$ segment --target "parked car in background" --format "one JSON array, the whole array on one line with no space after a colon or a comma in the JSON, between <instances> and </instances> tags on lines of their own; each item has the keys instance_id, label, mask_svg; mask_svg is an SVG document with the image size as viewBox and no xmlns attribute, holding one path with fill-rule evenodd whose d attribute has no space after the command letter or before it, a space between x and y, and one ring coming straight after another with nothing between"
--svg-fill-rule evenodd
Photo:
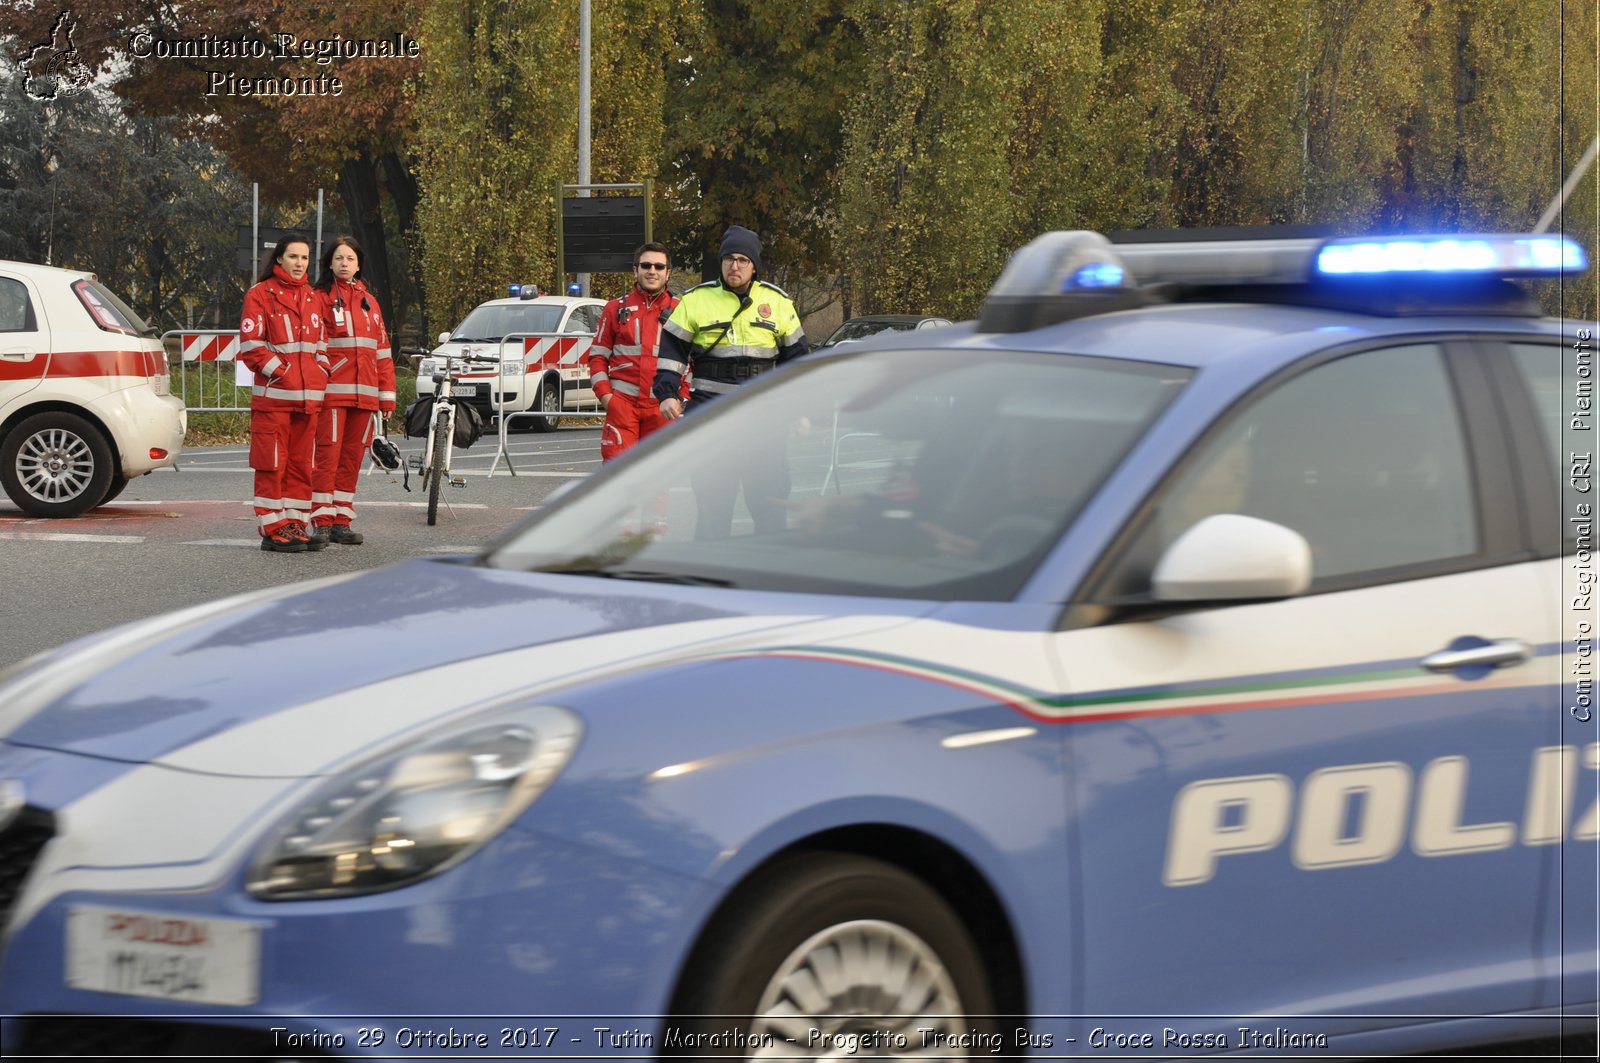
<instances>
[{"instance_id":1,"label":"parked car in background","mask_svg":"<svg viewBox=\"0 0 1600 1063\"><path fill-rule=\"evenodd\" d=\"M433 395L435 388L432 376L441 367L443 354L500 357L505 336L534 333L547 334L544 338L516 343L505 352L505 364L499 368L476 368L458 373L454 393L476 407L486 423L503 412L514 413L535 410L551 415L595 404L587 366L587 355L605 303L599 299L540 295L533 286L515 285L511 297L487 301L474 309L453 331L439 335L439 346L417 365L417 395ZM558 416L524 419L537 431L551 431L559 425Z\"/></svg>"},{"instance_id":2,"label":"parked car in background","mask_svg":"<svg viewBox=\"0 0 1600 1063\"><path fill-rule=\"evenodd\" d=\"M830 347L840 343L861 340L881 333L909 331L934 328L950 325L950 320L941 317L918 315L870 315L852 318L844 322L820 344L815 349Z\"/></svg>"},{"instance_id":3,"label":"parked car in background","mask_svg":"<svg viewBox=\"0 0 1600 1063\"><path fill-rule=\"evenodd\" d=\"M0 260L0 484L16 506L36 517L73 517L116 497L130 479L175 464L187 428L183 402L171 395L166 356L155 330L89 272Z\"/></svg>"}]
</instances>

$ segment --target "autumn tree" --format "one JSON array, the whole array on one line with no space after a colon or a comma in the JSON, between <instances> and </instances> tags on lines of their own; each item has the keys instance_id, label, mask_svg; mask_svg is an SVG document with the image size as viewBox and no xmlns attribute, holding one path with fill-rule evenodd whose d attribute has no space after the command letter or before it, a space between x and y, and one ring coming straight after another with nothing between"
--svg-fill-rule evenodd
<instances>
[{"instance_id":1,"label":"autumn tree","mask_svg":"<svg viewBox=\"0 0 1600 1063\"><path fill-rule=\"evenodd\" d=\"M675 12L680 40L664 56L667 81L662 217L664 233L687 261L709 278L717 275L719 239L728 224L742 224L762 235L764 273L782 264L812 275L835 270L836 186L846 107L882 65L888 42L868 43L854 14L855 0L798 0L786 4L754 3L749 0L700 0Z\"/></svg>"},{"instance_id":2,"label":"autumn tree","mask_svg":"<svg viewBox=\"0 0 1600 1063\"><path fill-rule=\"evenodd\" d=\"M215 324L242 295L242 280L233 264L233 213L241 193L241 181L209 143L173 136L172 120L125 114L120 100L101 89L86 89L46 103L24 93L25 74L13 67L0 64L0 256L93 270L151 323L165 329L185 325L197 308L202 319Z\"/></svg>"},{"instance_id":3,"label":"autumn tree","mask_svg":"<svg viewBox=\"0 0 1600 1063\"><path fill-rule=\"evenodd\" d=\"M392 236L379 199L391 196L399 227L410 229L417 196L408 153L418 60L403 58L347 58L315 53L295 55L275 46L275 34L290 34L297 40L389 40L413 26L404 8L388 0L349 0L336 8L280 4L273 0L189 0L178 6L159 0L103 0L92 7L36 0L0 8L0 33L13 57L42 69L58 59L63 43L69 47L72 65L115 81L115 91L138 114L169 117L172 136L205 140L217 146L247 181L259 182L268 202L298 205L335 180L365 254L364 273L391 322L403 317L393 304L388 251ZM314 77L325 74L340 79L343 91L268 95L238 89L239 82L261 77ZM242 42L263 49L265 57L186 58L162 54L178 42L198 40ZM217 74L234 76L234 81L214 81Z\"/></svg>"},{"instance_id":4,"label":"autumn tree","mask_svg":"<svg viewBox=\"0 0 1600 1063\"><path fill-rule=\"evenodd\" d=\"M941 5L914 5L885 0L862 0L855 6L865 36L878 47L878 60L864 66L846 126L839 205L841 239L857 312L927 312L953 317L971 317L1011 250L1014 209L1010 196L1010 150L1017 121L1022 76L1016 65L1020 37L1032 29L1028 6L985 0L957 0Z\"/></svg>"}]
</instances>

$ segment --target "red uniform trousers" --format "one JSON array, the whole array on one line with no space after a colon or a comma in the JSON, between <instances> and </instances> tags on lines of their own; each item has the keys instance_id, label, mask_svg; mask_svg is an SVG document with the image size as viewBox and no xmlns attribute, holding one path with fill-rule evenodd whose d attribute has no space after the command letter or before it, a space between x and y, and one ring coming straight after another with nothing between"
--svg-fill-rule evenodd
<instances>
[{"instance_id":1,"label":"red uniform trousers","mask_svg":"<svg viewBox=\"0 0 1600 1063\"><path fill-rule=\"evenodd\" d=\"M611 460L653 432L665 426L668 422L660 413L658 400L648 394L636 397L614 391L607 405L601 440L601 456L603 462Z\"/></svg>"},{"instance_id":2,"label":"red uniform trousers","mask_svg":"<svg viewBox=\"0 0 1600 1063\"><path fill-rule=\"evenodd\" d=\"M308 523L312 507L312 481L318 412L314 409L309 411L273 410L252 410L249 464L254 471L254 506L261 535L269 536L290 523Z\"/></svg>"},{"instance_id":3,"label":"red uniform trousers","mask_svg":"<svg viewBox=\"0 0 1600 1063\"><path fill-rule=\"evenodd\" d=\"M313 497L316 504L312 514L313 521L317 526L349 525L355 516L354 499L362 463L374 436L377 411L324 404L318 423L313 480Z\"/></svg>"}]
</instances>

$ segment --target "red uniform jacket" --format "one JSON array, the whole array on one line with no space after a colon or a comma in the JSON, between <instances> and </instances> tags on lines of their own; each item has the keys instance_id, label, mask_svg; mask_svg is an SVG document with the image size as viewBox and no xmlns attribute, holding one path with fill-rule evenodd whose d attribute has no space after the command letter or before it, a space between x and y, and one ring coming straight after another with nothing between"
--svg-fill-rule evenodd
<instances>
[{"instance_id":1,"label":"red uniform jacket","mask_svg":"<svg viewBox=\"0 0 1600 1063\"><path fill-rule=\"evenodd\" d=\"M347 284L335 278L328 289L318 289L320 313L326 333L329 377L324 400L328 405L347 406L390 413L395 408L395 373L389 341L377 300L358 279Z\"/></svg>"},{"instance_id":2,"label":"red uniform jacket","mask_svg":"<svg viewBox=\"0 0 1600 1063\"><path fill-rule=\"evenodd\" d=\"M251 408L263 410L316 410L323 398L328 372L319 296L307 283L293 284L282 270L275 266L273 276L254 285L245 295L241 319L239 359L255 372Z\"/></svg>"},{"instance_id":3,"label":"red uniform jacket","mask_svg":"<svg viewBox=\"0 0 1600 1063\"><path fill-rule=\"evenodd\" d=\"M632 397L650 396L655 375L661 323L678 304L679 299L668 290L648 296L636 284L626 296L610 300L603 310L599 329L590 349L588 362L592 388L597 399L614 392ZM680 394L687 399L689 389L687 375Z\"/></svg>"}]
</instances>

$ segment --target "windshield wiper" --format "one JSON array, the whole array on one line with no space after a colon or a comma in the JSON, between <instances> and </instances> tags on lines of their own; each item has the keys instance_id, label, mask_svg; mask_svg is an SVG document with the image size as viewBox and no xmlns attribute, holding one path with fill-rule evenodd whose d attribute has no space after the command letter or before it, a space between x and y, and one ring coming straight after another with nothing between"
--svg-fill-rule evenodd
<instances>
[{"instance_id":1,"label":"windshield wiper","mask_svg":"<svg viewBox=\"0 0 1600 1063\"><path fill-rule=\"evenodd\" d=\"M639 569L579 568L563 566L541 566L532 571L538 571L616 579L642 581L694 586L733 587L737 585L730 580L717 578Z\"/></svg>"}]
</instances>

